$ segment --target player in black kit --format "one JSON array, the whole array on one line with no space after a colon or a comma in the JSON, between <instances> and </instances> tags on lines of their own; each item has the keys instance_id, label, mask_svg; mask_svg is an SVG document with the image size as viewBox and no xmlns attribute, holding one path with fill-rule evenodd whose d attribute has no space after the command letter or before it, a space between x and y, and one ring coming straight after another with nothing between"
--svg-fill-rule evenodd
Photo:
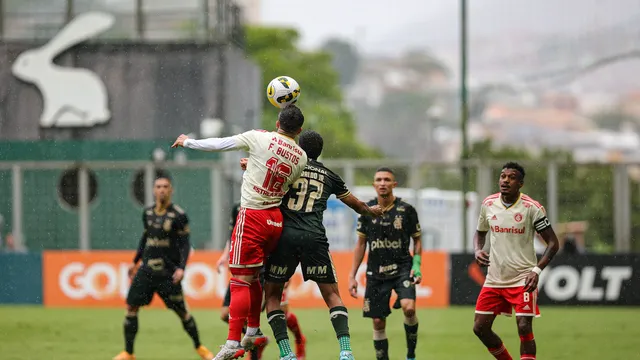
<instances>
[{"instance_id":1,"label":"player in black kit","mask_svg":"<svg viewBox=\"0 0 640 360\"><path fill-rule=\"evenodd\" d=\"M391 312L389 304L392 289L397 293L405 318L404 323L407 345L407 360L415 360L415 350L417 342L418 322L415 311L416 290L415 285L420 283L422 279L420 268L422 247L420 225L415 208L393 195L393 189L397 184L392 170L384 167L376 170L373 184L378 197L367 203L369 206L380 205L384 211L384 215L377 219L366 216L360 216L357 226L358 240L355 250L354 259L349 282L350 294L357 298L357 286L356 275L364 256L368 244L369 252L366 271L367 281L364 298L363 316L373 318L374 336L374 345L377 360L388 360L388 342L385 331L387 317ZM410 240L413 239L413 257L410 252Z\"/></svg>"},{"instance_id":2,"label":"player in black kit","mask_svg":"<svg viewBox=\"0 0 640 360\"><path fill-rule=\"evenodd\" d=\"M124 323L125 350L116 356L113 360L135 360L134 351L134 343L138 328L138 314L140 307L148 305L152 300L153 296L157 293L168 308L174 311L180 317L184 329L191 338L197 353L204 360L213 360L213 354L200 343L198 331L194 317L187 311L181 284L191 247L189 237L189 225L187 216L183 209L171 202L172 188L171 180L167 177L162 176L155 180L153 189L155 200L155 205L144 209L142 219L144 228L135 257L128 273L133 279L127 297L127 312ZM142 263L138 269L138 263L141 259Z\"/></svg>"},{"instance_id":3,"label":"player in black kit","mask_svg":"<svg viewBox=\"0 0 640 360\"><path fill-rule=\"evenodd\" d=\"M382 215L380 207L370 207L355 197L348 189L342 179L317 160L323 150L323 139L317 132L307 131L299 136L299 145L306 153L309 160L301 176L293 185L283 200L281 207L283 215L283 232L276 248L267 260L265 294L267 301L267 317L279 347L281 360L292 360L296 358L290 347L284 313L280 308L280 300L284 285L294 273L298 264L301 264L304 280L312 280L316 282L329 309L331 318L340 346L339 360L354 360L351 352L347 310L341 299L337 284L337 277L329 249L329 245L323 223L323 213L327 207L327 201L332 194L360 214L366 214L374 217Z\"/></svg>"}]
</instances>

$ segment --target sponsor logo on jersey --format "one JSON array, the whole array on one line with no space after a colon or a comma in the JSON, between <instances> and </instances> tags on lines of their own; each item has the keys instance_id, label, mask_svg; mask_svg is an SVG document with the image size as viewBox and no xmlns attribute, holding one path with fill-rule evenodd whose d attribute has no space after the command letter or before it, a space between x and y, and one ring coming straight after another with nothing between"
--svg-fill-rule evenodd
<instances>
[{"instance_id":1,"label":"sponsor logo on jersey","mask_svg":"<svg viewBox=\"0 0 640 360\"><path fill-rule=\"evenodd\" d=\"M382 239L378 239L376 240L371 241L370 246L370 250L373 251L377 249L399 249L401 246L401 240L391 241L387 239L381 240Z\"/></svg>"},{"instance_id":2,"label":"sponsor logo on jersey","mask_svg":"<svg viewBox=\"0 0 640 360\"><path fill-rule=\"evenodd\" d=\"M389 264L391 265L380 266L379 269L379 273L384 273L396 271L398 269L398 265L396 264Z\"/></svg>"},{"instance_id":3,"label":"sponsor logo on jersey","mask_svg":"<svg viewBox=\"0 0 640 360\"><path fill-rule=\"evenodd\" d=\"M515 226L509 227L503 227L499 226L495 225L497 226L492 226L490 227L492 232L497 233L519 234L524 234L526 229L524 226L520 228Z\"/></svg>"}]
</instances>

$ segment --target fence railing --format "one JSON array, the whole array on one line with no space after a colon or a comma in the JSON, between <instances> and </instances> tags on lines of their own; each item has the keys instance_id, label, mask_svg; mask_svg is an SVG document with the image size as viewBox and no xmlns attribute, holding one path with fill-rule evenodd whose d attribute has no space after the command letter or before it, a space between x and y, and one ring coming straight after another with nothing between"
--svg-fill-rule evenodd
<instances>
[{"instance_id":1,"label":"fence railing","mask_svg":"<svg viewBox=\"0 0 640 360\"><path fill-rule=\"evenodd\" d=\"M151 183L157 172L166 170L174 180L174 201L186 209L190 219L194 247L221 249L228 237L228 222L232 202L239 201L238 183L240 179L238 163L199 161L157 163L144 161L84 162L31 162L0 162L0 212L5 218L5 229L0 229L0 234L11 233L15 240L31 250L56 249L119 249L135 247L142 227L140 222L143 206L153 203ZM640 252L640 167L636 164L582 164L525 162L526 176L523 191L539 201L546 207L549 218L562 239L574 239L578 246L596 252ZM410 194L406 200L416 206L424 229L431 228L432 232L425 231L425 249L432 250L471 251L471 235L461 235L460 164L417 163L388 160L329 160L324 163L341 175L349 186L366 201L375 195L370 187L375 169L382 165L393 167L399 185L398 194ZM467 225L471 232L475 229L479 205L484 197L496 191L502 162L468 162L472 179L464 206L471 205L466 212ZM349 209L340 209L332 204L324 217L329 239L335 249L350 249L355 239L355 217ZM440 189L441 193L428 192L424 189ZM461 244L458 248L450 244L457 241Z\"/></svg>"},{"instance_id":2,"label":"fence railing","mask_svg":"<svg viewBox=\"0 0 640 360\"><path fill-rule=\"evenodd\" d=\"M75 16L86 11L103 11L114 15L116 21L111 29L97 38L100 42L111 41L193 41L204 42L217 41L232 42L239 46L244 46L244 35L242 25L242 9L231 0L201 0L185 2L177 1L160 6L156 0L139 0L107 6L99 3L88 4L77 0L52 1L41 6L35 6L27 1L17 0L11 1L0 2L0 40L46 40L52 37Z\"/></svg>"}]
</instances>

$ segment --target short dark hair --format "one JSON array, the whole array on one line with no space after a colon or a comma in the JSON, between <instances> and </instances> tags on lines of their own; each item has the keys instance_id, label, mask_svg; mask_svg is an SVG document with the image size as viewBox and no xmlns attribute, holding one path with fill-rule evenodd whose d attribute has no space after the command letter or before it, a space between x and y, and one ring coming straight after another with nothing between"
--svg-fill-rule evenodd
<instances>
[{"instance_id":1,"label":"short dark hair","mask_svg":"<svg viewBox=\"0 0 640 360\"><path fill-rule=\"evenodd\" d=\"M297 106L292 104L288 106L281 110L278 116L278 119L280 123L280 128L285 131L292 133L296 132L300 130L304 123L304 116L301 110Z\"/></svg>"},{"instance_id":2,"label":"short dark hair","mask_svg":"<svg viewBox=\"0 0 640 360\"><path fill-rule=\"evenodd\" d=\"M379 167L376 169L376 173L379 172L388 172L394 175L395 175L393 170L391 168L382 166L384 167Z\"/></svg>"},{"instance_id":3,"label":"short dark hair","mask_svg":"<svg viewBox=\"0 0 640 360\"><path fill-rule=\"evenodd\" d=\"M503 165L502 169L510 169L517 170L521 175L521 180L524 180L525 176L525 171L523 167L519 164L516 162L507 162L507 163Z\"/></svg>"},{"instance_id":4,"label":"short dark hair","mask_svg":"<svg viewBox=\"0 0 640 360\"><path fill-rule=\"evenodd\" d=\"M302 133L299 137L299 146L305 151L309 159L317 160L321 154L323 149L323 140L322 136L318 133L311 130L307 130Z\"/></svg>"}]
</instances>

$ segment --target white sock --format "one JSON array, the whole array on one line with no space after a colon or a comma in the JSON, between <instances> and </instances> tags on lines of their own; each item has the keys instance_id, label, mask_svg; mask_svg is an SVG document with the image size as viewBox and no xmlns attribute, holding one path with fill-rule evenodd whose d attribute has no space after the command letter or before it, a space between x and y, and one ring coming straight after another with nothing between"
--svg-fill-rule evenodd
<instances>
[{"instance_id":1,"label":"white sock","mask_svg":"<svg viewBox=\"0 0 640 360\"><path fill-rule=\"evenodd\" d=\"M374 328L373 335L373 340L383 340L387 339L386 332L386 330L385 329L381 330L375 330Z\"/></svg>"},{"instance_id":2,"label":"white sock","mask_svg":"<svg viewBox=\"0 0 640 360\"><path fill-rule=\"evenodd\" d=\"M254 327L247 327L245 335L250 336L255 336L257 333L259 329L260 328Z\"/></svg>"},{"instance_id":3,"label":"white sock","mask_svg":"<svg viewBox=\"0 0 640 360\"><path fill-rule=\"evenodd\" d=\"M226 345L229 347L235 348L240 347L240 343L239 341L231 340L227 340Z\"/></svg>"}]
</instances>

